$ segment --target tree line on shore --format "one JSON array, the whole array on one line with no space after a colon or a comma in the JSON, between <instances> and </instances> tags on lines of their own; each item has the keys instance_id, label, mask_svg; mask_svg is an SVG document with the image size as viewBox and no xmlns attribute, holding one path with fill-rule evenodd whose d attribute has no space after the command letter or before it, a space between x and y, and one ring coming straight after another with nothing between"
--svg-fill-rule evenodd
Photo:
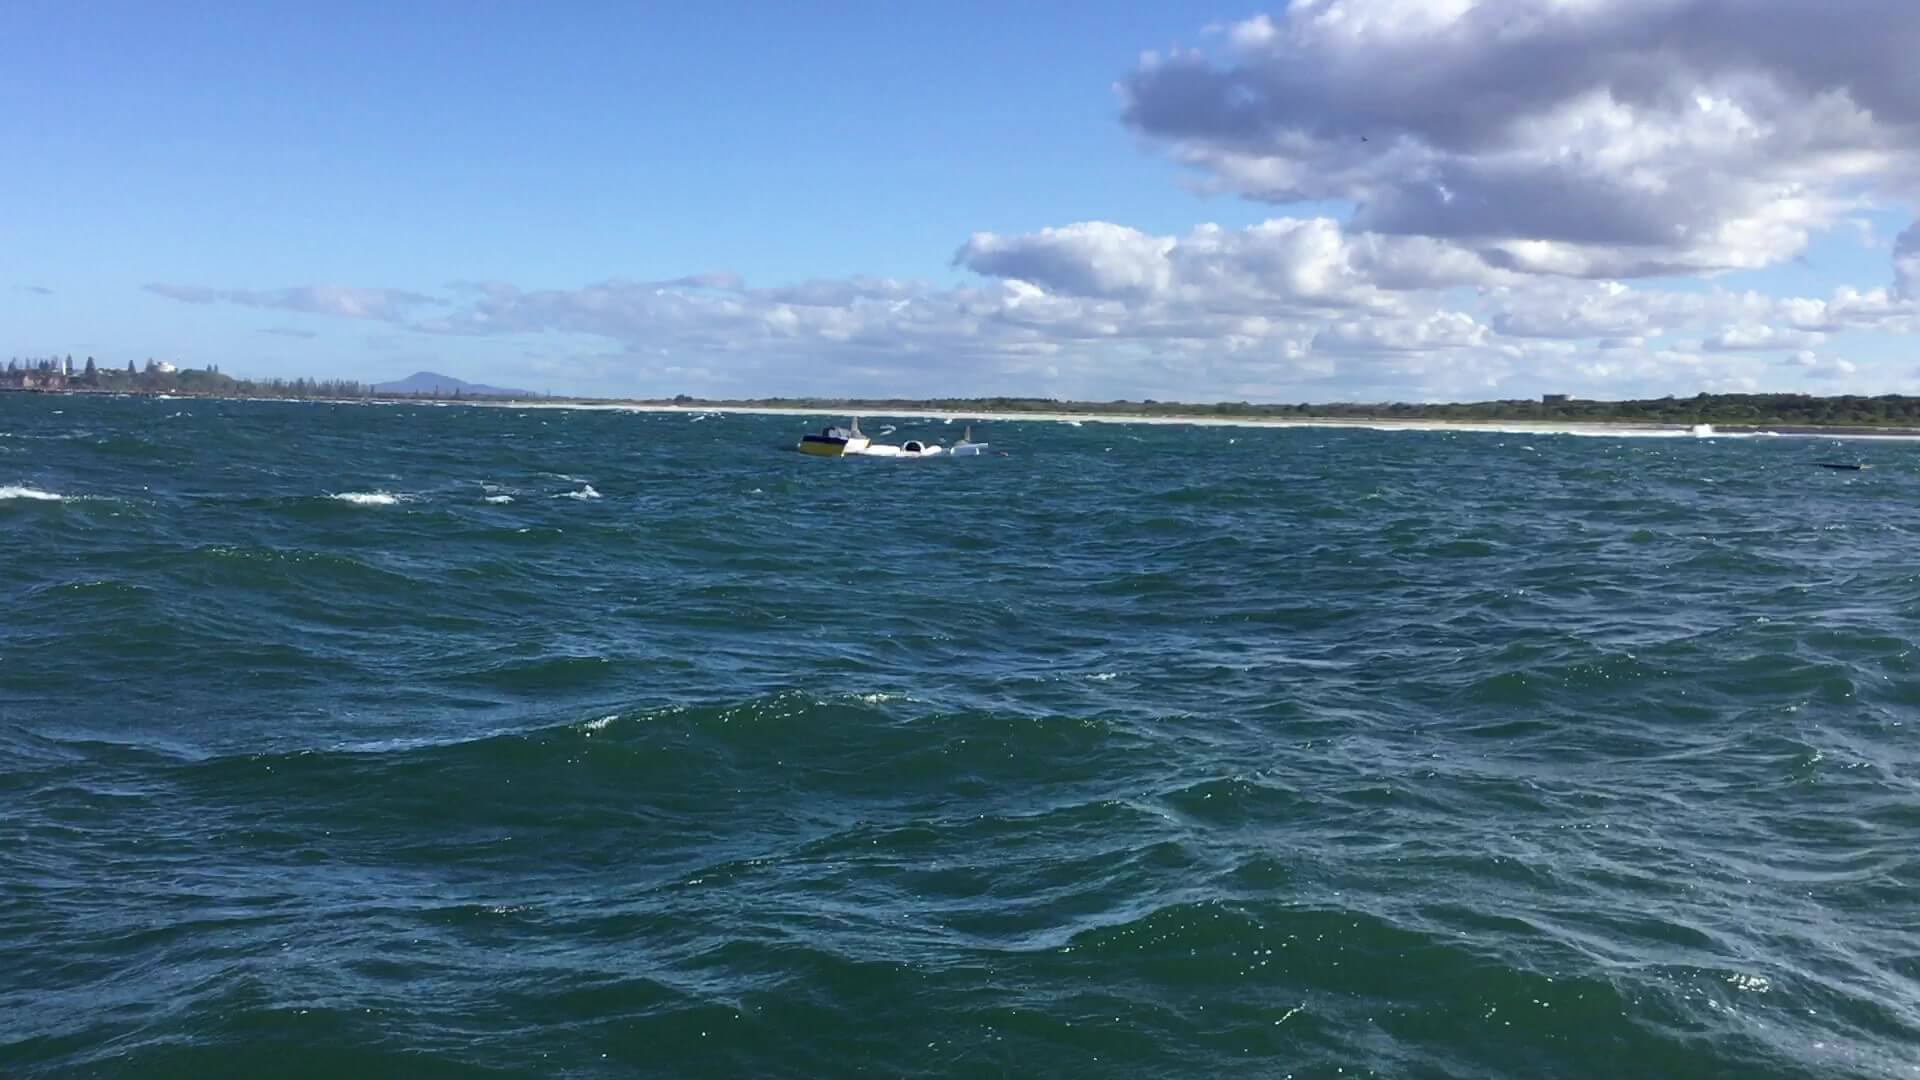
<instances>
[{"instance_id":1,"label":"tree line on shore","mask_svg":"<svg viewBox=\"0 0 1920 1080\"><path fill-rule=\"evenodd\" d=\"M1212 404L1118 399L1099 403L1036 397L858 398L788 397L720 400L681 395L668 399L635 399L632 404L719 408L730 406L798 408L829 413L907 411L966 413L1058 413L1259 419L1383 419L1459 421L1620 422L1668 425L1855 427L1920 427L1920 397L1894 394L1817 396L1793 393L1698 394L1692 396L1610 401L1547 395L1542 398L1453 403L1374 402L1288 403L1217 402ZM462 391L395 393L353 380L297 378L243 379L222 373L217 366L183 368L163 361L129 362L123 367L97 364L90 356L78 364L70 357L11 360L0 378L0 387L183 395L343 400L372 399L462 400Z\"/></svg>"},{"instance_id":2,"label":"tree line on shore","mask_svg":"<svg viewBox=\"0 0 1920 1080\"><path fill-rule=\"evenodd\" d=\"M1699 394L1688 397L1608 401L1548 395L1543 399L1517 399L1459 403L1359 402L1313 403L1252 403L1244 401L1197 404L1151 400L1092 402L1023 397L884 399L772 398L719 402L682 395L671 400L674 405L717 407L725 405L807 408L827 412L884 412L888 410L1001 413L1062 413L1182 417L1448 420L1452 421L1627 422L1657 425L1788 426L1920 426L1920 397L1898 395L1818 397L1804 394Z\"/></svg>"},{"instance_id":3,"label":"tree line on shore","mask_svg":"<svg viewBox=\"0 0 1920 1080\"><path fill-rule=\"evenodd\" d=\"M253 397L300 400L346 400L384 398L461 399L461 394L396 393L379 391L371 384L342 379L282 378L255 379L226 375L215 365L188 369L165 361L147 360L143 366L131 360L123 367L98 364L91 356L77 362L70 356L10 360L0 378L0 388L221 397Z\"/></svg>"}]
</instances>

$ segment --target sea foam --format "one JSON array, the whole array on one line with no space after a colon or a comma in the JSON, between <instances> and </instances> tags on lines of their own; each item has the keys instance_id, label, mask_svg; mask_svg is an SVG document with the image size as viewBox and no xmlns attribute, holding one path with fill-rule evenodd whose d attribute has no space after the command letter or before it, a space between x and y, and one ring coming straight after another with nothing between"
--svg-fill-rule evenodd
<instances>
[{"instance_id":1,"label":"sea foam","mask_svg":"<svg viewBox=\"0 0 1920 1080\"><path fill-rule=\"evenodd\" d=\"M12 485L0 486L0 500L24 499L38 501L61 501L65 499L63 495L26 486Z\"/></svg>"},{"instance_id":2,"label":"sea foam","mask_svg":"<svg viewBox=\"0 0 1920 1080\"><path fill-rule=\"evenodd\" d=\"M357 505L376 506L389 506L399 504L401 497L385 492L345 492L330 495L333 499Z\"/></svg>"}]
</instances>

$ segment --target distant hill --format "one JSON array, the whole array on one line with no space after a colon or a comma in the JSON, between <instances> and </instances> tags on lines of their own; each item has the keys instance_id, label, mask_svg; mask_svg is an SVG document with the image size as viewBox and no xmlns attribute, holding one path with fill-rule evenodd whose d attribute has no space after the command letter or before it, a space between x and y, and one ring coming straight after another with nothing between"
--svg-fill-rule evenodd
<instances>
[{"instance_id":1,"label":"distant hill","mask_svg":"<svg viewBox=\"0 0 1920 1080\"><path fill-rule=\"evenodd\" d=\"M451 396L457 392L462 396L535 397L530 391L471 383L457 378L429 372L417 372L401 380L375 384L373 390L378 393L421 394Z\"/></svg>"}]
</instances>

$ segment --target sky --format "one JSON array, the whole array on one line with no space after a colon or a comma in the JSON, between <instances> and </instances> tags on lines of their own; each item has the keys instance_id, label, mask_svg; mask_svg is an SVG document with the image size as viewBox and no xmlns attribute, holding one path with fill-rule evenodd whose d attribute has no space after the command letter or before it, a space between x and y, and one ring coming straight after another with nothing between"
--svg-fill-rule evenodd
<instances>
[{"instance_id":1,"label":"sky","mask_svg":"<svg viewBox=\"0 0 1920 1080\"><path fill-rule=\"evenodd\" d=\"M560 395L1021 396L1204 401L1471 400L1559 393L1609 399L1712 392L1920 393L1920 63L1920 4L1910 0L1298 0L1266 6L1117 2L878 4L335 2L191 3L10 0L0 12L0 193L0 355L155 359L249 375L394 379L420 369Z\"/></svg>"}]
</instances>

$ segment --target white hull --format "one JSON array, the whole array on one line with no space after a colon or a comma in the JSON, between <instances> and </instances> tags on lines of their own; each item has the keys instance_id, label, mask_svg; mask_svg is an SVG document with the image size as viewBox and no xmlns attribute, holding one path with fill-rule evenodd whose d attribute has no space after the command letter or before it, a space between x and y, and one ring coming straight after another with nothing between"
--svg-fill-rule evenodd
<instances>
[{"instance_id":1,"label":"white hull","mask_svg":"<svg viewBox=\"0 0 1920 1080\"><path fill-rule=\"evenodd\" d=\"M888 458L928 458L942 455L946 453L945 449L937 445L911 449L900 446L884 444L870 444L857 452L850 449L846 452L851 455Z\"/></svg>"}]
</instances>

